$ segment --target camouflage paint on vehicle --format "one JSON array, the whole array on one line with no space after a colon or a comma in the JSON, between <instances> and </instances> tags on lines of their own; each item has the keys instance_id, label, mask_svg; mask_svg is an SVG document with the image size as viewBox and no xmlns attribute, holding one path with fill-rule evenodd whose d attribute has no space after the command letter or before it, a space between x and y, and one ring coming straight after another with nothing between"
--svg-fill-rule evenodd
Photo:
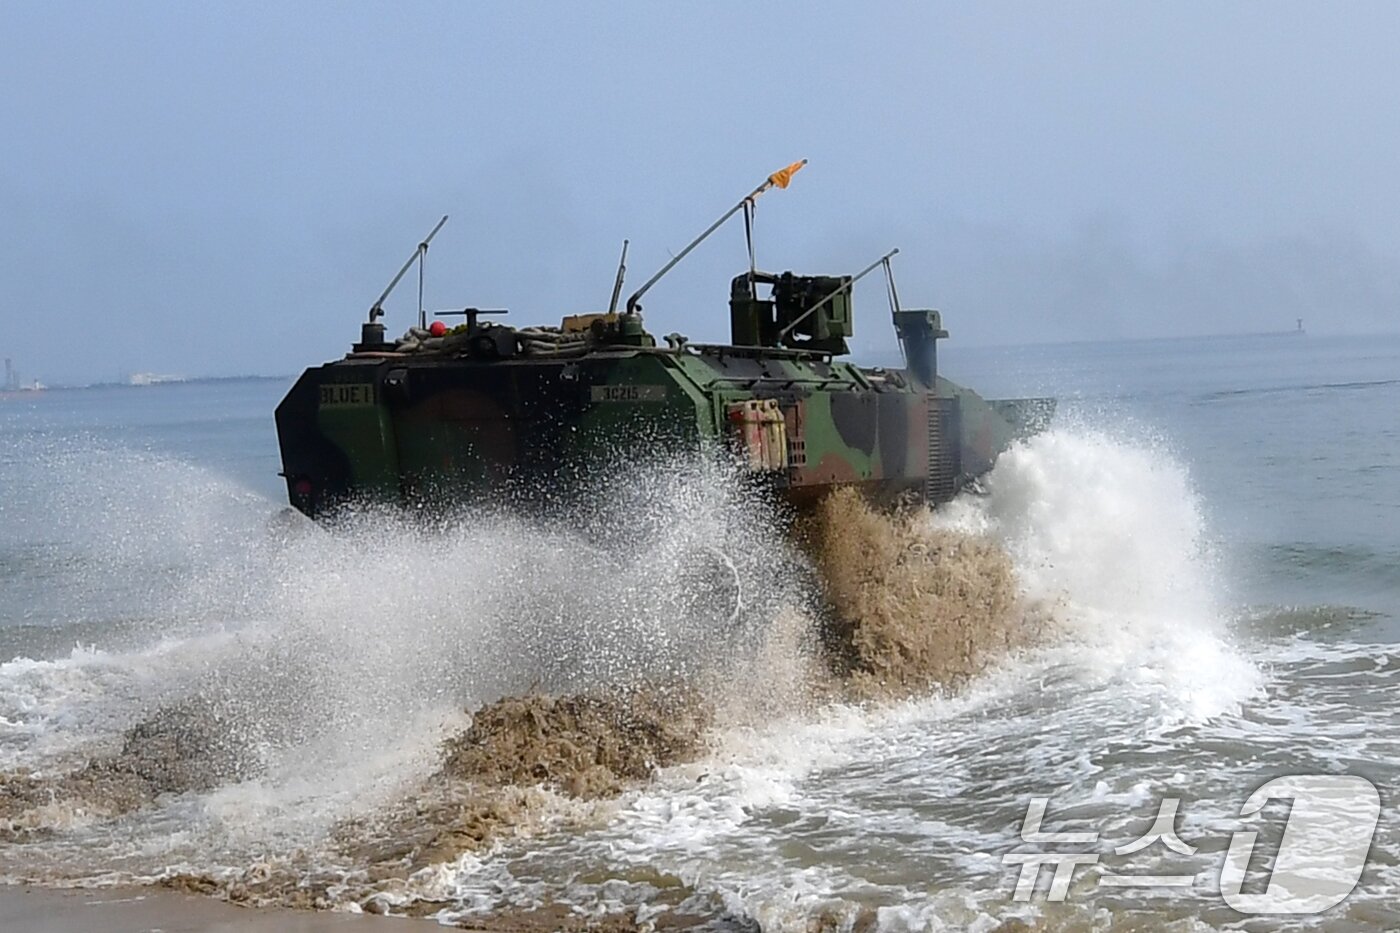
<instances>
[{"instance_id":1,"label":"camouflage paint on vehicle","mask_svg":"<svg viewBox=\"0 0 1400 933\"><path fill-rule=\"evenodd\" d=\"M800 506L839 486L856 486L880 501L911 494L935 503L951 499L968 479L986 471L1014 438L1040 426L1053 408L1047 400L988 401L936 374L936 341L946 336L936 311L899 311L895 323L910 363L909 369L869 369L841 361L852 320L848 278L756 274L736 277L731 292L732 345L690 345L677 338L658 348L635 312L566 319L564 328L515 328L480 321L476 309L467 309L468 323L446 338L412 335L396 344L385 343L371 321L354 353L304 373L276 411L284 472L292 505L313 518L351 499L444 504L503 494L522 502L549 496L623 459L727 446L744 455L746 446L762 444L748 461L789 501ZM773 288L769 299L756 297L759 284Z\"/></svg>"}]
</instances>

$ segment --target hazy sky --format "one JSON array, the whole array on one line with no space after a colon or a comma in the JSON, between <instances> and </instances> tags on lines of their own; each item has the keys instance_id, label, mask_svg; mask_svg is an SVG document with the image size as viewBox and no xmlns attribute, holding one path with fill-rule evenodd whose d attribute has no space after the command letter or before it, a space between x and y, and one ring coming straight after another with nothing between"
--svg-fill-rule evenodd
<instances>
[{"instance_id":1,"label":"hazy sky","mask_svg":"<svg viewBox=\"0 0 1400 933\"><path fill-rule=\"evenodd\" d=\"M622 238L632 239L629 283L635 286L769 172L802 156L812 161L789 188L763 197L757 220L759 266L777 271L853 272L894 245L903 303L941 308L954 340L966 344L1277 330L1302 315L1313 334L1400 329L1400 4L1186 3L1021 4L733 3L74 3L0 1L0 349L29 376L72 383L144 370L193 374L290 373L346 351L370 302L441 214L453 215L428 256L428 306L509 306L519 324L605 307ZM724 338L728 279L747 264L738 222L696 252L644 302L652 330ZM882 287L873 276L857 293L857 346L868 356L893 351ZM411 323L417 298L411 281L394 297L386 323L395 334Z\"/></svg>"}]
</instances>

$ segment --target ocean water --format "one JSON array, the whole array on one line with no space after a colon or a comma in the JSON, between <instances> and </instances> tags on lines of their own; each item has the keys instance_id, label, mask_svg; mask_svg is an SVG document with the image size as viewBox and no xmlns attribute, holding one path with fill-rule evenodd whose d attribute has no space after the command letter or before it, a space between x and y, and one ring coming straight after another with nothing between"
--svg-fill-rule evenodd
<instances>
[{"instance_id":1,"label":"ocean water","mask_svg":"<svg viewBox=\"0 0 1400 933\"><path fill-rule=\"evenodd\" d=\"M677 909L726 927L992 930L1016 917L1040 929L1395 929L1400 923L1400 832L1395 805L1400 729L1400 339L1272 336L943 351L943 371L989 395L1056 395L1062 402L1053 428L1006 453L981 487L929 518L941 526L993 537L1011 556L1024 597L1054 611L1055 637L1006 659L960 692L880 705L825 704L725 725L706 755L582 815L565 800L519 835L433 865L393 888L389 900L449 922L475 912L557 903L586 912ZM434 530L368 517L335 535L284 522L271 411L290 381L248 380L64 391L0 398L0 771L40 780L78 767L136 723L189 696L233 697L260 768L129 812L80 797L33 801L0 843L0 875L45 883L103 884L191 872L219 877L279 863L317 864L362 894L364 870L317 848L337 824L397 802L437 766L439 741L466 722L465 709L555 677L581 687L639 667L673 672L726 648L723 629L675 573L688 553L722 553L760 616L809 599L809 585L777 539L715 475L659 476L580 534L522 526L501 515ZM1220 874L1234 833L1260 831L1246 891L1264 891L1289 808L1272 805L1251 822L1241 809L1255 788L1283 775L1359 776L1377 788L1382 809L1358 887L1344 902L1316 915L1244 914L1222 900ZM1018 853L1093 852L1058 900L1046 868L1028 898L1017 898ZM1045 831L1091 833L1092 842L1038 844L1021 836L1029 805L1046 800ZM1172 826L1184 845L1115 852L1147 835L1167 798L1178 802ZM1122 884L1127 875L1186 878L1180 886ZM1326 834L1303 842L1324 853L1346 845Z\"/></svg>"}]
</instances>

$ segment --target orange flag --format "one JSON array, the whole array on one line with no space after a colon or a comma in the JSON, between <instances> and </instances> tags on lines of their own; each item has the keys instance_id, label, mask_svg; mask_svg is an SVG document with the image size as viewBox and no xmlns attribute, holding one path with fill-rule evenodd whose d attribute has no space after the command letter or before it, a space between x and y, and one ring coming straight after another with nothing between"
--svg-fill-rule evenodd
<instances>
[{"instance_id":1,"label":"orange flag","mask_svg":"<svg viewBox=\"0 0 1400 933\"><path fill-rule=\"evenodd\" d=\"M769 176L769 183L777 187L784 189L788 187L792 178L801 168L807 164L807 160L805 159L793 163Z\"/></svg>"}]
</instances>

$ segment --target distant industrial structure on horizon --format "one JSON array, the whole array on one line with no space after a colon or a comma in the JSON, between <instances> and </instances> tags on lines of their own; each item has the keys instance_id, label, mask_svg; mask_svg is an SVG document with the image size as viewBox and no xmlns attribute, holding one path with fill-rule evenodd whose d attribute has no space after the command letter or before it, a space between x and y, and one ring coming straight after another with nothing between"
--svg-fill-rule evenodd
<instances>
[{"instance_id":1,"label":"distant industrial structure on horizon","mask_svg":"<svg viewBox=\"0 0 1400 933\"><path fill-rule=\"evenodd\" d=\"M5 370L3 387L0 391L8 392L31 391L43 391L46 387L36 379L26 384L22 382L11 358L5 358Z\"/></svg>"}]
</instances>

